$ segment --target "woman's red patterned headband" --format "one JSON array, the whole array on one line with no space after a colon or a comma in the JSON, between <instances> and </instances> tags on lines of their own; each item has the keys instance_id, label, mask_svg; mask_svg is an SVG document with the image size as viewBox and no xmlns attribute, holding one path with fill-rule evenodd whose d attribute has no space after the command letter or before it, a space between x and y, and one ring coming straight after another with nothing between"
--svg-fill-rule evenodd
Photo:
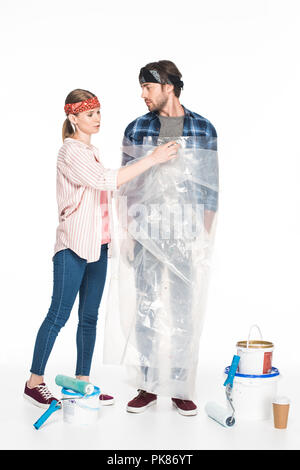
<instances>
[{"instance_id":1,"label":"woman's red patterned headband","mask_svg":"<svg viewBox=\"0 0 300 470\"><path fill-rule=\"evenodd\" d=\"M100 107L100 103L97 97L95 95L95 97L82 101L75 103L69 103L64 106L64 108L66 115L71 114L77 114L81 112Z\"/></svg>"}]
</instances>

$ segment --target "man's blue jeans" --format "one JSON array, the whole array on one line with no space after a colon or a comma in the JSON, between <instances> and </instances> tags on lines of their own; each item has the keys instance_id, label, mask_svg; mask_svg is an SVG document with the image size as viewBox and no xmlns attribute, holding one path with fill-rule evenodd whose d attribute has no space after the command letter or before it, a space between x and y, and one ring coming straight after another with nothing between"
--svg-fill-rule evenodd
<instances>
[{"instance_id":1,"label":"man's blue jeans","mask_svg":"<svg viewBox=\"0 0 300 470\"><path fill-rule=\"evenodd\" d=\"M96 336L96 328L99 308L106 279L107 265L107 255L108 245L104 243L101 247L101 255L99 261L89 263L70 249L65 249L57 252L53 258L53 268L54 276L52 301L47 315L38 332L35 345L32 364L30 372L39 375L44 375L44 370L58 333L68 320L79 291L79 304L78 313L79 319L76 338L77 350L77 362L75 375L89 376Z\"/></svg>"}]
</instances>

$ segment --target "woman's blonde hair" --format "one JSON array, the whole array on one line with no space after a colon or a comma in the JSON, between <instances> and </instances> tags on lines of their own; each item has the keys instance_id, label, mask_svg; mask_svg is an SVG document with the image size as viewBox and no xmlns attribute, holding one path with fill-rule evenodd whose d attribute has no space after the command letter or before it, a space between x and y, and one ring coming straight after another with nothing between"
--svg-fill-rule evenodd
<instances>
[{"instance_id":1,"label":"woman's blonde hair","mask_svg":"<svg viewBox=\"0 0 300 470\"><path fill-rule=\"evenodd\" d=\"M66 104L70 104L75 103L89 99L94 97L96 96L92 93L86 90L80 89L76 89L72 91L71 91L66 98L65 103ZM62 138L63 140L68 137L72 137L73 136L75 132L70 121L68 117L64 120L62 131Z\"/></svg>"}]
</instances>

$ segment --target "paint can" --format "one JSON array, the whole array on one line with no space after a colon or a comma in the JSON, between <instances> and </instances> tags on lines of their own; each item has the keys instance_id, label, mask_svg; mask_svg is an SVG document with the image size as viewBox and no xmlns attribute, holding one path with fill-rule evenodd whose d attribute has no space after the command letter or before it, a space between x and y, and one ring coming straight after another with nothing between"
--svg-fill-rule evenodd
<instances>
[{"instance_id":1,"label":"paint can","mask_svg":"<svg viewBox=\"0 0 300 470\"><path fill-rule=\"evenodd\" d=\"M86 425L94 423L98 420L98 416L100 405L99 397L100 393L100 388L95 386L92 394L88 395L84 395L78 392L68 389L62 388L62 395L63 421L67 423L72 424Z\"/></svg>"},{"instance_id":2,"label":"paint can","mask_svg":"<svg viewBox=\"0 0 300 470\"><path fill-rule=\"evenodd\" d=\"M236 345L237 349L237 353L240 357L238 372L242 374L251 374L253 375L270 374L272 367L272 359L274 347L274 343L267 341L263 341L261 331L257 325L252 325L249 331L248 340L246 341L239 341ZM250 340L251 331L254 327L257 328L260 334L260 340Z\"/></svg>"},{"instance_id":3,"label":"paint can","mask_svg":"<svg viewBox=\"0 0 300 470\"><path fill-rule=\"evenodd\" d=\"M237 420L241 419L254 420L264 420L272 418L272 403L277 394L277 388L280 375L278 369L272 367L271 372L268 374L256 375L236 373L234 379L234 384L232 392L232 399L236 414ZM224 372L228 376L229 367L227 367Z\"/></svg>"}]
</instances>

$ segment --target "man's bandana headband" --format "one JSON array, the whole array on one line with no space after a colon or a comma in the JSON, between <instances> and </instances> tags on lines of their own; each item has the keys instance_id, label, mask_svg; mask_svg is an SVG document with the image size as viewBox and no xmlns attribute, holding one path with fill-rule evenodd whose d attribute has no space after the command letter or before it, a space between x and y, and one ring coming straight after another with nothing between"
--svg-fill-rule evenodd
<instances>
[{"instance_id":1,"label":"man's bandana headband","mask_svg":"<svg viewBox=\"0 0 300 470\"><path fill-rule=\"evenodd\" d=\"M150 70L144 67L140 70L140 82L141 84L146 83L157 83L164 84L164 83L161 78L159 72L156 70ZM180 80L177 76L170 74L168 74L168 78L167 83L178 87L183 88L183 81Z\"/></svg>"},{"instance_id":2,"label":"man's bandana headband","mask_svg":"<svg viewBox=\"0 0 300 470\"><path fill-rule=\"evenodd\" d=\"M71 114L77 114L81 112L90 110L95 108L100 107L100 103L97 97L94 97L89 99L75 103L70 103L65 105L64 108L66 115Z\"/></svg>"}]
</instances>

